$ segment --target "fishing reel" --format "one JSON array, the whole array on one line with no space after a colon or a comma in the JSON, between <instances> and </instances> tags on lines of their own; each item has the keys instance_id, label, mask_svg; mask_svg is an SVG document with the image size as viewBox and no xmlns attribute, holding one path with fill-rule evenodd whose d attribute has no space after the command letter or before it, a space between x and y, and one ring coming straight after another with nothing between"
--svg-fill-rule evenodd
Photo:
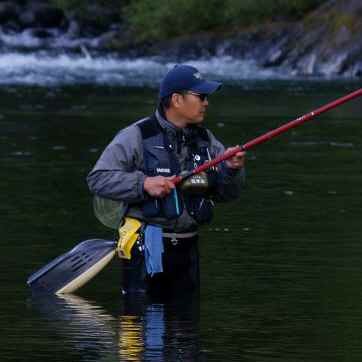
<instances>
[{"instance_id":1,"label":"fishing reel","mask_svg":"<svg viewBox=\"0 0 362 362\"><path fill-rule=\"evenodd\" d=\"M206 172L201 172L199 173L191 176L187 178L182 182L180 186L180 190L185 193L198 195L202 195L208 192L210 188L210 178L208 173ZM181 172L180 176L184 175L188 172L183 171L185 172Z\"/></svg>"}]
</instances>

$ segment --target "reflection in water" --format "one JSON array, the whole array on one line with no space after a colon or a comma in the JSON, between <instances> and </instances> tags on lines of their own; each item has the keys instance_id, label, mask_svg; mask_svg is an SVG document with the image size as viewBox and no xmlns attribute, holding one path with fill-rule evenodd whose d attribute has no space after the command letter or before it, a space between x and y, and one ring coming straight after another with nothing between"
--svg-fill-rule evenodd
<instances>
[{"instance_id":1,"label":"reflection in water","mask_svg":"<svg viewBox=\"0 0 362 362\"><path fill-rule=\"evenodd\" d=\"M118 292L119 270L104 274L89 287L98 303L70 297L41 302L39 307L23 312L26 277L46 261L72 247L78 241L97 236L105 236L105 228L95 222L84 177L94 163L107 138L128 122L153 110L154 90L89 86L50 89L15 87L1 89L0 126L0 159L3 176L0 180L1 244L2 316L0 320L2 341L1 361L58 362L140 360L166 360L250 361L311 362L338 361L361 362L362 291L361 154L361 101L357 100L260 148L248 156L248 185L243 197L233 204L219 205L213 225L203 228L201 248L202 257L201 318L203 323L198 323L198 302L175 303L162 301L128 302L120 297L108 298L109 294ZM214 97L207 123L225 143L231 145L243 142L356 88L358 84L255 83L245 82L239 87L227 87Z\"/></svg>"},{"instance_id":2,"label":"reflection in water","mask_svg":"<svg viewBox=\"0 0 362 362\"><path fill-rule=\"evenodd\" d=\"M73 295L66 295L59 297L55 296L38 298L35 295L32 299L32 305L40 314L46 318L47 328L54 328L55 323L57 332L71 349L81 356L82 361L108 360L133 361L153 361L194 360L199 353L198 336L199 302L198 298L186 297L180 300L158 301L151 300L147 297L130 297L122 302L120 311L113 313L92 301Z\"/></svg>"},{"instance_id":3,"label":"reflection in water","mask_svg":"<svg viewBox=\"0 0 362 362\"><path fill-rule=\"evenodd\" d=\"M81 355L83 361L96 361L108 354L116 352L116 343L117 337L115 327L116 319L106 312L106 310L90 301L74 295L66 295L59 297L54 295L49 297L41 296L33 296L32 301L32 305L46 320L47 324L43 328L54 330L64 342L65 346L70 348L72 352Z\"/></svg>"},{"instance_id":4,"label":"reflection in water","mask_svg":"<svg viewBox=\"0 0 362 362\"><path fill-rule=\"evenodd\" d=\"M141 298L128 297L124 302L120 322L120 357L125 360L130 361L164 361L187 360L194 360L199 353L198 335L199 315L199 298L187 295L182 298L174 299L166 301L159 301L151 300L146 297Z\"/></svg>"},{"instance_id":5,"label":"reflection in water","mask_svg":"<svg viewBox=\"0 0 362 362\"><path fill-rule=\"evenodd\" d=\"M144 352L145 348L145 344L143 338L143 329L139 317L125 315L120 317L120 323L119 354L122 359L126 361L140 361Z\"/></svg>"}]
</instances>

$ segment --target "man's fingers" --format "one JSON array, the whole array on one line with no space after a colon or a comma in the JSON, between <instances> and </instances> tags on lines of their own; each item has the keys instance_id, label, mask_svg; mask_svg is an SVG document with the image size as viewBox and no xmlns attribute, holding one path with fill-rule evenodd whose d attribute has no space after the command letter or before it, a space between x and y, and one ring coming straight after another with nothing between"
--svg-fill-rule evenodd
<instances>
[{"instance_id":1,"label":"man's fingers","mask_svg":"<svg viewBox=\"0 0 362 362\"><path fill-rule=\"evenodd\" d=\"M171 191L174 187L174 185L169 179L165 178L164 180L163 178L162 187L163 189L166 194L170 193Z\"/></svg>"},{"instance_id":2,"label":"man's fingers","mask_svg":"<svg viewBox=\"0 0 362 362\"><path fill-rule=\"evenodd\" d=\"M159 197L163 197L169 194L175 187L174 183L167 178L162 178L161 180L160 178L159 189Z\"/></svg>"},{"instance_id":3,"label":"man's fingers","mask_svg":"<svg viewBox=\"0 0 362 362\"><path fill-rule=\"evenodd\" d=\"M229 167L234 168L241 168L244 166L245 160L245 152L243 151L239 151L232 157L228 160L226 162ZM238 146L227 149L229 150L233 150Z\"/></svg>"},{"instance_id":4,"label":"man's fingers","mask_svg":"<svg viewBox=\"0 0 362 362\"><path fill-rule=\"evenodd\" d=\"M232 159L240 160L244 158L245 156L245 152L238 152Z\"/></svg>"},{"instance_id":5,"label":"man's fingers","mask_svg":"<svg viewBox=\"0 0 362 362\"><path fill-rule=\"evenodd\" d=\"M166 177L166 179L172 182L174 188L174 183L177 177L176 175L172 175L174 176Z\"/></svg>"},{"instance_id":6,"label":"man's fingers","mask_svg":"<svg viewBox=\"0 0 362 362\"><path fill-rule=\"evenodd\" d=\"M162 176L156 176L154 177L148 177L145 179L144 186L145 191L150 195L154 197L164 197L170 193L175 186L173 182L171 181L172 177L167 178Z\"/></svg>"},{"instance_id":7,"label":"man's fingers","mask_svg":"<svg viewBox=\"0 0 362 362\"><path fill-rule=\"evenodd\" d=\"M174 188L175 188L175 186L173 182L169 179L166 179L167 185L170 189L170 190Z\"/></svg>"}]
</instances>

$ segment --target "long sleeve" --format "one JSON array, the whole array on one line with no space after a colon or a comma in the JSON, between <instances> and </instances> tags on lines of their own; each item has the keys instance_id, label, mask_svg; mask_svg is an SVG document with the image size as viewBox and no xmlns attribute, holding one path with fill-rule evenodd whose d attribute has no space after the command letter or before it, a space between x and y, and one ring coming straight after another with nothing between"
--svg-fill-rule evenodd
<instances>
[{"instance_id":1,"label":"long sleeve","mask_svg":"<svg viewBox=\"0 0 362 362\"><path fill-rule=\"evenodd\" d=\"M94 167L87 177L87 181L89 188L92 193L105 198L124 201L128 203L135 203L144 200L144 193L143 186L146 175L141 171L143 168L143 152L141 135L137 126L131 125L118 133L112 141L105 149Z\"/></svg>"},{"instance_id":2,"label":"long sleeve","mask_svg":"<svg viewBox=\"0 0 362 362\"><path fill-rule=\"evenodd\" d=\"M245 182L245 168L238 170L227 167L226 163L222 162L218 167L219 175L218 174L217 187L216 200L221 201L230 201L239 198L243 186ZM211 154L213 158L225 152L225 148L221 142L217 140L213 134L208 130L208 134L210 139Z\"/></svg>"}]
</instances>

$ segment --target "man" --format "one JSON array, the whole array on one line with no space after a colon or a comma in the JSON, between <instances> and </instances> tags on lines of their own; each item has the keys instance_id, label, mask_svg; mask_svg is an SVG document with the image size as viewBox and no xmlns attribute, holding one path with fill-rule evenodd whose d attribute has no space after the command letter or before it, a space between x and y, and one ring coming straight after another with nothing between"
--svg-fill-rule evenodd
<instances>
[{"instance_id":1,"label":"man","mask_svg":"<svg viewBox=\"0 0 362 362\"><path fill-rule=\"evenodd\" d=\"M243 177L244 153L240 152L230 159L202 175L186 181L184 186L175 188L172 177L186 170L191 170L199 165L225 151L224 146L203 125L208 105L208 97L221 87L221 83L204 80L196 68L186 65L177 65L167 73L161 83L159 93L159 105L154 115L139 121L120 131L106 148L87 179L91 192L103 198L122 201L128 204L127 216L140 220L147 225L152 225L157 229L145 229L146 252L139 253L135 250L130 261L123 260L123 293L144 291L166 293L195 289L199 282L199 257L197 243L198 238L197 231L198 226L211 220L214 201L227 201L239 197ZM156 240L161 235L161 244Z\"/></svg>"}]
</instances>

